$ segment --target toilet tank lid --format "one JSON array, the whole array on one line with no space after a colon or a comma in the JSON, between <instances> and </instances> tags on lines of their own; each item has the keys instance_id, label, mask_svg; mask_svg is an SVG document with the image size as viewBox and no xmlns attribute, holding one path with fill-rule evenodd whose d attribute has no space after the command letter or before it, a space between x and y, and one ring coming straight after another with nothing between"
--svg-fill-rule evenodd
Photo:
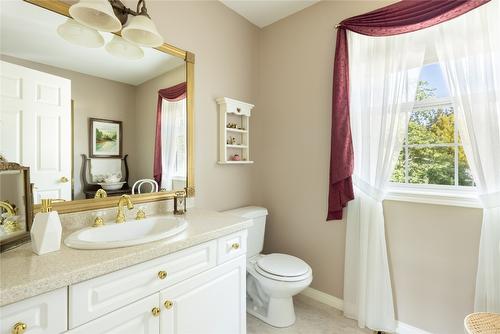
<instances>
[{"instance_id":1,"label":"toilet tank lid","mask_svg":"<svg viewBox=\"0 0 500 334\"><path fill-rule=\"evenodd\" d=\"M251 219L261 217L268 215L268 211L266 208L254 206L246 206L248 207L243 207L225 211L223 212L226 213L236 215L243 218Z\"/></svg>"}]
</instances>

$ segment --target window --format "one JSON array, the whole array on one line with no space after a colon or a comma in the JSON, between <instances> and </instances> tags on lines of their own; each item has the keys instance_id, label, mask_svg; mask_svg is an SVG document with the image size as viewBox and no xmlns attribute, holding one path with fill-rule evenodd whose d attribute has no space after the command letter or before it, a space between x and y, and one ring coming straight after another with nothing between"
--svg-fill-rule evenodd
<instances>
[{"instance_id":1,"label":"window","mask_svg":"<svg viewBox=\"0 0 500 334\"><path fill-rule=\"evenodd\" d=\"M392 183L411 185L433 185L453 187L470 187L474 185L471 173L469 168L455 123L454 109L450 95L442 74L439 64L435 63L423 66L416 95L416 102L412 111L403 147L391 179Z\"/></svg>"}]
</instances>

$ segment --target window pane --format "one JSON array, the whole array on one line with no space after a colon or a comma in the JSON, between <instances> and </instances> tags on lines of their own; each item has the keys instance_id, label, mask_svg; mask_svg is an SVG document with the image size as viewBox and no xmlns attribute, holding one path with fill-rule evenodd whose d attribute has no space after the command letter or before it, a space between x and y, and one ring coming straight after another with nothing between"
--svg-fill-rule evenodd
<instances>
[{"instance_id":1,"label":"window pane","mask_svg":"<svg viewBox=\"0 0 500 334\"><path fill-rule=\"evenodd\" d=\"M454 143L454 117L453 108L449 106L434 107L436 108L418 109L411 113L408 129L408 144L433 144Z\"/></svg>"},{"instance_id":2,"label":"window pane","mask_svg":"<svg viewBox=\"0 0 500 334\"><path fill-rule=\"evenodd\" d=\"M428 147L424 148L409 148L409 183L420 184L454 185L454 147Z\"/></svg>"},{"instance_id":3,"label":"window pane","mask_svg":"<svg viewBox=\"0 0 500 334\"><path fill-rule=\"evenodd\" d=\"M416 99L418 101L422 101L431 98L440 98L450 96L449 91L444 79L440 66L438 63L431 64L425 65L422 69L420 76L419 84L417 88Z\"/></svg>"},{"instance_id":4,"label":"window pane","mask_svg":"<svg viewBox=\"0 0 500 334\"><path fill-rule=\"evenodd\" d=\"M470 169L462 146L460 146L458 152L458 171L459 185L462 186L473 186L474 184L473 178Z\"/></svg>"},{"instance_id":5,"label":"window pane","mask_svg":"<svg viewBox=\"0 0 500 334\"><path fill-rule=\"evenodd\" d=\"M400 153L395 167L394 172L391 178L391 182L404 183L405 183L405 165L404 148L403 148Z\"/></svg>"}]
</instances>

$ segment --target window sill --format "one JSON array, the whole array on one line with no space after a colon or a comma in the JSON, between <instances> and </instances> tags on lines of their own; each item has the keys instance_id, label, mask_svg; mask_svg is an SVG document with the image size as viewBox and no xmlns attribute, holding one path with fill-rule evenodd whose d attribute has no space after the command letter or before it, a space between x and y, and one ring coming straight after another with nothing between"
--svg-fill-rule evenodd
<instances>
[{"instance_id":1,"label":"window sill","mask_svg":"<svg viewBox=\"0 0 500 334\"><path fill-rule=\"evenodd\" d=\"M481 208L481 205L473 189L451 189L447 187L444 189L439 189L440 187L413 186L392 184L389 188L384 200L396 201L400 201L429 204L464 207Z\"/></svg>"}]
</instances>

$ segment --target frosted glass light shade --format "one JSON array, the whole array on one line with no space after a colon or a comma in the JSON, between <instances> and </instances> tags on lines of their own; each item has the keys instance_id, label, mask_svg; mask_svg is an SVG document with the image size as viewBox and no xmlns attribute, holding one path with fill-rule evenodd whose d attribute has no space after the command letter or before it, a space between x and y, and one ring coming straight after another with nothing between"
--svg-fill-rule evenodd
<instances>
[{"instance_id":1,"label":"frosted glass light shade","mask_svg":"<svg viewBox=\"0 0 500 334\"><path fill-rule=\"evenodd\" d=\"M143 46L148 47L160 47L163 43L163 39L157 30L155 25L151 19L144 15L138 15L131 18L129 23L123 28L122 33L123 38L130 42Z\"/></svg>"},{"instance_id":2,"label":"frosted glass light shade","mask_svg":"<svg viewBox=\"0 0 500 334\"><path fill-rule=\"evenodd\" d=\"M96 48L100 47L104 45L104 38L95 30L81 24L70 18L68 18L66 22L60 25L57 29L58 34L65 40L70 43L80 46L91 48Z\"/></svg>"},{"instance_id":3,"label":"frosted glass light shade","mask_svg":"<svg viewBox=\"0 0 500 334\"><path fill-rule=\"evenodd\" d=\"M94 29L105 32L118 32L122 27L120 20L116 16L111 5L108 0L81 0L77 3L72 5L69 9L69 13L75 20L82 24Z\"/></svg>"},{"instance_id":4,"label":"frosted glass light shade","mask_svg":"<svg viewBox=\"0 0 500 334\"><path fill-rule=\"evenodd\" d=\"M144 53L142 49L138 46L134 44L127 41L120 37L115 35L111 41L107 43L105 48L108 53L119 58L130 60L136 60L140 59L144 57Z\"/></svg>"}]
</instances>

